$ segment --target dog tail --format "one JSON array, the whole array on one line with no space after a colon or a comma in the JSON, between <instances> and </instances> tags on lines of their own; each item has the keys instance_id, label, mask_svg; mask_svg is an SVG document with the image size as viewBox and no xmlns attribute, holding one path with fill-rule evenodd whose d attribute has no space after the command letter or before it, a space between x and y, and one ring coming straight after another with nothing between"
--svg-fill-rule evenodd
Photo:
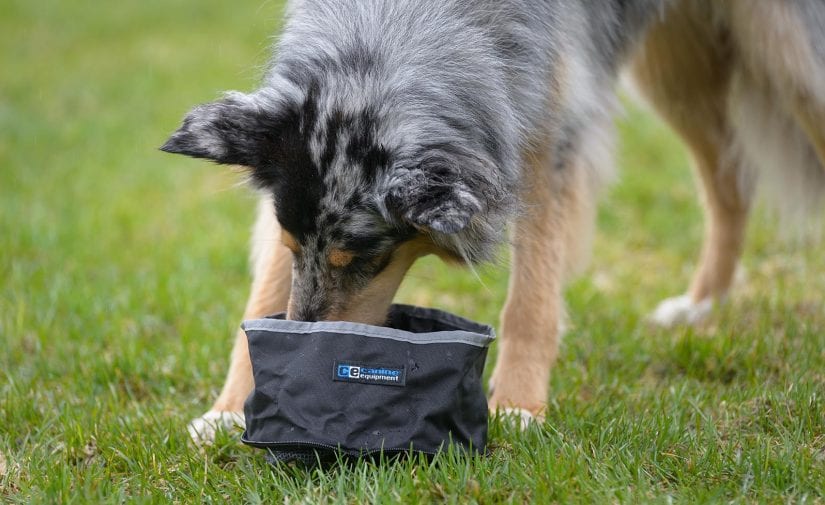
<instances>
[{"instance_id":1,"label":"dog tail","mask_svg":"<svg viewBox=\"0 0 825 505\"><path fill-rule=\"evenodd\" d=\"M742 189L768 204L768 208L781 224L782 234L789 238L813 235L817 237L821 236L825 203L825 168L810 140L792 114L783 105L783 97L776 91L741 72L733 76L729 98L729 117L734 130L733 155L743 162L740 171Z\"/></svg>"}]
</instances>

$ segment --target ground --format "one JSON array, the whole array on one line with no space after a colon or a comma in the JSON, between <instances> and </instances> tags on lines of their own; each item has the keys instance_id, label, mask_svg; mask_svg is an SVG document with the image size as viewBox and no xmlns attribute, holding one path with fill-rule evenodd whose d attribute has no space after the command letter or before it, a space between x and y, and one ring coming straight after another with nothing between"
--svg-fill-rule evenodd
<instances>
[{"instance_id":1,"label":"ground","mask_svg":"<svg viewBox=\"0 0 825 505\"><path fill-rule=\"evenodd\" d=\"M684 290L700 243L702 222L686 154L671 134L649 114L632 105L619 121L621 180L604 195L591 269L566 292L572 322L553 375L547 423L522 433L494 421L488 457L443 456L430 463L418 460L307 471L295 467L269 469L261 454L225 434L215 446L200 451L189 442L185 422L206 410L221 385L231 341L248 290L247 241L256 202L235 172L208 163L166 155L156 150L190 105L214 99L224 89L250 90L259 78L282 11L281 2L204 0L101 3L11 0L0 5L0 46L4 55L0 80L0 500L14 503L97 502L386 502L404 501L550 502L825 502L825 261L816 242L777 239L777 227L763 211L752 224L744 262L746 273L732 300L700 328L661 330L646 325L644 317L662 299ZM494 324L506 289L506 259L475 276L428 260L416 266L399 299L449 310Z\"/></svg>"}]
</instances>

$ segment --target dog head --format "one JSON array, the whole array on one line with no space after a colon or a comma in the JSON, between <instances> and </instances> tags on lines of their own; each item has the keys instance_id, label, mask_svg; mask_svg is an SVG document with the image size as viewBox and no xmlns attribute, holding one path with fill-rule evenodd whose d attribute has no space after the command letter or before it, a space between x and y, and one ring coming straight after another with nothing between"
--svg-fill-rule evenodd
<instances>
[{"instance_id":1,"label":"dog head","mask_svg":"<svg viewBox=\"0 0 825 505\"><path fill-rule=\"evenodd\" d=\"M387 106L387 100L355 100L343 87L322 87L316 82L300 87L285 79L280 90L271 86L251 94L229 93L221 100L194 108L161 150L249 168L250 181L271 195L282 231L280 239L294 254L291 296L288 311L289 319L310 320L336 319L382 324L388 307L406 271L418 257L432 253L451 260L478 262L491 257L502 236L502 211L507 205L507 189L499 180L495 157L475 138L445 118Z\"/></svg>"}]
</instances>

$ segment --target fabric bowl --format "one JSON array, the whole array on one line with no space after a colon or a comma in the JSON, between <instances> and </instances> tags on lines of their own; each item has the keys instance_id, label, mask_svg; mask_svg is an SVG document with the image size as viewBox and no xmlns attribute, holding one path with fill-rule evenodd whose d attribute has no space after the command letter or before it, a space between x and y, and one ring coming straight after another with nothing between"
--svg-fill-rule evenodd
<instances>
[{"instance_id":1,"label":"fabric bowl","mask_svg":"<svg viewBox=\"0 0 825 505\"><path fill-rule=\"evenodd\" d=\"M416 452L434 455L450 444L470 451L485 452L487 432L487 404L482 385L482 375L488 347L495 337L493 328L438 310L402 305L392 305L385 327L346 322L306 322L285 320L283 314L243 322L242 327L247 334L255 386L245 405L246 429L242 437L243 443L268 450L270 461L300 460L310 464L335 457L340 453L351 456Z\"/></svg>"}]
</instances>

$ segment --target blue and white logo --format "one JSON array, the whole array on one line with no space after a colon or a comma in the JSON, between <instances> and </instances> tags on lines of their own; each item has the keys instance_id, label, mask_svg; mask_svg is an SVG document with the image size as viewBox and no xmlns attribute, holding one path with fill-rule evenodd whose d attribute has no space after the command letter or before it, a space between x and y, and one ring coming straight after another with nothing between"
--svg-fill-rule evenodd
<instances>
[{"instance_id":1,"label":"blue and white logo","mask_svg":"<svg viewBox=\"0 0 825 505\"><path fill-rule=\"evenodd\" d=\"M405 386L405 367L371 365L367 365L359 363L337 361L335 364L333 380L339 381L356 382L372 384L380 384Z\"/></svg>"},{"instance_id":2,"label":"blue and white logo","mask_svg":"<svg viewBox=\"0 0 825 505\"><path fill-rule=\"evenodd\" d=\"M359 378L360 374L360 366L342 365L338 365L337 369L338 369L337 375L341 378Z\"/></svg>"}]
</instances>

